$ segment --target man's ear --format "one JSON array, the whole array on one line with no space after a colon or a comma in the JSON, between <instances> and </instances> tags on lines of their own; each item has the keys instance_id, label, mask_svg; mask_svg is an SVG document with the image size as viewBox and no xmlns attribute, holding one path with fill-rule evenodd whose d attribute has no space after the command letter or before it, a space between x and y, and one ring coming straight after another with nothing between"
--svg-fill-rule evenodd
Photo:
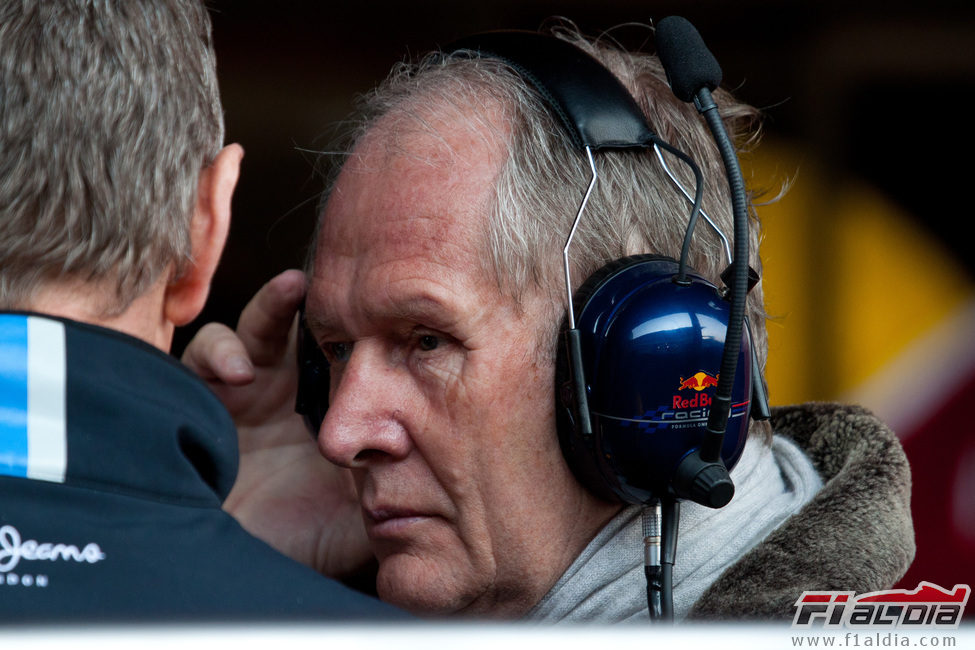
<instances>
[{"instance_id":1,"label":"man's ear","mask_svg":"<svg viewBox=\"0 0 975 650\"><path fill-rule=\"evenodd\" d=\"M190 234L192 254L179 275L172 278L167 286L164 310L165 318L175 326L182 326L194 320L201 312L207 299L211 283L225 245L229 231L231 216L231 200L239 175L243 150L238 144L231 144L221 150L211 165L202 170L199 175L197 199L190 226Z\"/></svg>"}]
</instances>

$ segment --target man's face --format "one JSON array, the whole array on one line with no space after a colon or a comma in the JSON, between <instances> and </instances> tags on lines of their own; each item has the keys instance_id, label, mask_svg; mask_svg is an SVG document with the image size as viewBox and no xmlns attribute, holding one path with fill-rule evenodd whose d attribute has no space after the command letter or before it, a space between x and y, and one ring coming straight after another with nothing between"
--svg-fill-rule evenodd
<instances>
[{"instance_id":1,"label":"man's face","mask_svg":"<svg viewBox=\"0 0 975 650\"><path fill-rule=\"evenodd\" d=\"M441 119L428 131L399 134L395 150L387 146L393 124L388 117L367 136L347 162L326 208L307 303L309 326L331 362L330 407L319 436L320 450L333 462L353 469L365 524L380 565L377 584L381 598L416 612L440 614L459 612L507 617L522 614L543 596L614 510L590 497L571 476L561 456L554 430L552 363L547 349L538 349L538 331L553 317L549 301L530 291L519 306L499 291L494 275L486 270L481 250L494 184L505 151L499 138L481 135L457 119Z\"/></svg>"}]
</instances>

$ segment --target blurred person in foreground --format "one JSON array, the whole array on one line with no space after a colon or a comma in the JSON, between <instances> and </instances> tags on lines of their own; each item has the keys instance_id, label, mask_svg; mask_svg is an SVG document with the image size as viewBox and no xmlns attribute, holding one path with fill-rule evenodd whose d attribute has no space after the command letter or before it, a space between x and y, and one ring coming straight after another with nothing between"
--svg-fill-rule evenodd
<instances>
[{"instance_id":1,"label":"blurred person in foreground","mask_svg":"<svg viewBox=\"0 0 975 650\"><path fill-rule=\"evenodd\" d=\"M208 12L198 0L41 0L0 5L0 313L0 622L172 620L397 617L395 609L318 575L250 535L220 507L234 483L239 455L233 421L205 385L168 354L175 328L192 321L202 309L227 236L231 202L243 153L239 145L222 146L223 125Z\"/></svg>"},{"instance_id":2,"label":"blurred person in foreground","mask_svg":"<svg viewBox=\"0 0 975 650\"><path fill-rule=\"evenodd\" d=\"M377 561L376 586L380 598L419 614L555 621L624 621L647 619L640 508L604 500L580 485L560 451L554 391L556 346L566 308L560 252L590 174L588 166L536 91L502 62L463 54L435 53L414 65L400 65L363 102L363 113L324 204L307 273L285 272L259 290L234 332L218 324L206 325L188 348L183 360L209 378L238 423L246 453L232 509L255 534L324 573ZM676 619L791 618L796 599L808 589L876 590L893 586L913 558L909 467L894 434L857 406L809 404L774 409L771 423L755 423L735 470L736 497L722 510L684 504L673 590ZM687 225L688 205L648 152L598 155L600 178L575 238L572 276L578 282L610 260L642 252L676 256ZM714 142L694 108L674 98L657 57L588 42L569 31L561 35L593 55L620 79L663 139L695 158L705 174L704 206L723 232L732 232L727 183ZM315 462L316 449L295 412L294 315L305 293L307 327L329 363L328 409L317 437L318 451L351 480L365 532L357 546L349 545L359 525L350 508L330 507L336 496L294 476L296 463ZM699 226L689 264L716 285L726 261L716 233ZM724 92L714 93L723 117L738 143L750 142L757 112ZM762 365L767 350L761 283L749 295L747 316ZM757 222L752 224L752 265L759 270ZM295 543L295 533L318 534L317 544Z\"/></svg>"}]
</instances>

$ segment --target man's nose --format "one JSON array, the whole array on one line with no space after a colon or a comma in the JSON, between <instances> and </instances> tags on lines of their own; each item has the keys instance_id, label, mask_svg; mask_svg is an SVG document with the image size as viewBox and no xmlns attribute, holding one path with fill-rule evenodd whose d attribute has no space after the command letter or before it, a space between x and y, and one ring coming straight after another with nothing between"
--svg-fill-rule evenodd
<instances>
[{"instance_id":1,"label":"man's nose","mask_svg":"<svg viewBox=\"0 0 975 650\"><path fill-rule=\"evenodd\" d=\"M342 372L331 381L338 383L330 400L328 410L318 437L319 448L324 456L338 465L351 468L363 467L370 462L406 457L412 443L402 418L410 412L404 398L408 382L402 366L392 364L379 341L366 340L356 342Z\"/></svg>"}]
</instances>

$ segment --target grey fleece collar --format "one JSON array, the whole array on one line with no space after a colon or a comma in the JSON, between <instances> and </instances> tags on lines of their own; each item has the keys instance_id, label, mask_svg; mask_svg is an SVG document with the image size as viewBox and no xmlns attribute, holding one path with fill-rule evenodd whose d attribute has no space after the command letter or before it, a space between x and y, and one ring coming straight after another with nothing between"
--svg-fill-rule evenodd
<instances>
[{"instance_id":1,"label":"grey fleece collar","mask_svg":"<svg viewBox=\"0 0 975 650\"><path fill-rule=\"evenodd\" d=\"M775 433L791 438L807 453L825 483L822 489L811 502L728 569L693 606L687 619L737 620L748 619L792 619L794 604L804 590L852 590L859 593L889 588L904 575L913 558L915 549L910 509L910 472L908 461L893 431L862 407L820 403L774 408L772 422Z\"/></svg>"},{"instance_id":2,"label":"grey fleece collar","mask_svg":"<svg viewBox=\"0 0 975 650\"><path fill-rule=\"evenodd\" d=\"M811 462L793 441L776 435L769 447L759 440L747 445L741 458L731 474L736 487L732 502L719 511L692 503L684 503L681 509L676 563L673 575L673 596L675 619L682 620L694 603L724 571L812 499L823 484ZM640 505L624 509L597 534L548 593L524 618L538 621L633 622L645 625L649 617L643 566L643 534Z\"/></svg>"}]
</instances>

